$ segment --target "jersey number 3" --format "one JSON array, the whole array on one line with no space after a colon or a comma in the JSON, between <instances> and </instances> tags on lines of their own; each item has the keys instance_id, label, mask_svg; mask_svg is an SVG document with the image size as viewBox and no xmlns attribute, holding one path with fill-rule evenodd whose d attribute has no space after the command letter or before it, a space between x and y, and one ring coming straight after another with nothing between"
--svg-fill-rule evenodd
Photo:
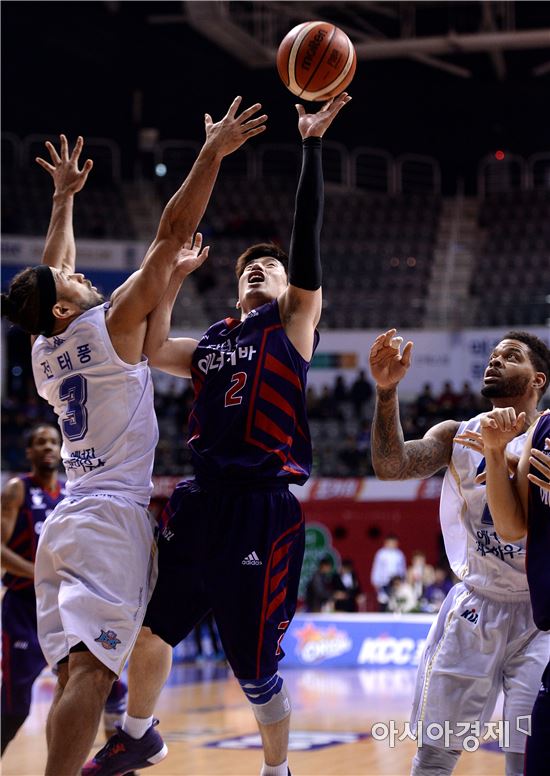
<instances>
[{"instance_id":1,"label":"jersey number 3","mask_svg":"<svg viewBox=\"0 0 550 776\"><path fill-rule=\"evenodd\" d=\"M231 376L231 386L225 394L225 407L240 405L242 402L242 398L239 394L245 386L247 378L247 374L243 372L237 372Z\"/></svg>"},{"instance_id":2,"label":"jersey number 3","mask_svg":"<svg viewBox=\"0 0 550 776\"><path fill-rule=\"evenodd\" d=\"M73 374L64 379L60 386L60 399L67 402L67 407L66 416L62 423L63 432L70 441L77 441L83 439L87 432L88 428L88 413L86 408L87 394L87 382L85 377L80 374Z\"/></svg>"}]
</instances>

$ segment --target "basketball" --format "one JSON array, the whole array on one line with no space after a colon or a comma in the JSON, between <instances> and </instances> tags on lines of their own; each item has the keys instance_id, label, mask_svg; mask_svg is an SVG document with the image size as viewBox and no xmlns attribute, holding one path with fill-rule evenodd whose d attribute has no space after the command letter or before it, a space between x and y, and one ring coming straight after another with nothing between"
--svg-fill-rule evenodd
<instances>
[{"instance_id":1,"label":"basketball","mask_svg":"<svg viewBox=\"0 0 550 776\"><path fill-rule=\"evenodd\" d=\"M294 27L282 40L277 53L277 67L279 75L286 87L295 95L309 101L323 101L344 91L353 79L356 67L356 55L354 47L348 36L339 28L329 22L309 21Z\"/></svg>"}]
</instances>

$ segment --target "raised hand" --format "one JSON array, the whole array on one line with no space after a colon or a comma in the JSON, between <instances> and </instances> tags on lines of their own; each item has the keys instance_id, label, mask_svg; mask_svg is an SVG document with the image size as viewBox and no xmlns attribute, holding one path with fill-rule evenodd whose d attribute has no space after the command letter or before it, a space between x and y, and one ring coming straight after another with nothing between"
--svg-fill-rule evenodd
<instances>
[{"instance_id":1,"label":"raised hand","mask_svg":"<svg viewBox=\"0 0 550 776\"><path fill-rule=\"evenodd\" d=\"M550 492L550 455L546 452L539 450L536 448L532 448L529 463L543 475L546 479L543 479L534 474L530 473L528 475L528 479L534 484ZM545 441L546 449L550 451L550 439L546 437Z\"/></svg>"},{"instance_id":2,"label":"raised hand","mask_svg":"<svg viewBox=\"0 0 550 776\"><path fill-rule=\"evenodd\" d=\"M77 166L84 142L82 136L78 137L71 155L69 156L67 136L60 134L60 152L59 154L51 142L46 141L45 145L49 152L52 161L52 165L40 157L36 157L36 162L52 176L56 194L74 194L82 189L93 166L93 161L88 158L81 171Z\"/></svg>"},{"instance_id":3,"label":"raised hand","mask_svg":"<svg viewBox=\"0 0 550 776\"><path fill-rule=\"evenodd\" d=\"M485 450L504 450L507 444L524 430L526 417L526 413L522 412L517 415L513 407L495 409L483 416L480 421L481 433Z\"/></svg>"},{"instance_id":4,"label":"raised hand","mask_svg":"<svg viewBox=\"0 0 550 776\"><path fill-rule=\"evenodd\" d=\"M266 127L267 115L265 114L252 118L262 107L258 102L245 110L237 117L237 111L243 98L238 96L232 102L226 114L219 122L215 123L209 114L205 114L206 143L212 147L219 155L225 156L235 151L248 140L252 137L265 131Z\"/></svg>"},{"instance_id":5,"label":"raised hand","mask_svg":"<svg viewBox=\"0 0 550 776\"><path fill-rule=\"evenodd\" d=\"M317 113L306 113L305 108L300 104L296 104L296 108L299 116L298 124L298 128L303 139L307 137L322 137L340 110L352 99L346 91L341 94L327 101Z\"/></svg>"},{"instance_id":6,"label":"raised hand","mask_svg":"<svg viewBox=\"0 0 550 776\"><path fill-rule=\"evenodd\" d=\"M178 254L176 266L172 274L180 280L182 280L202 265L208 257L209 251L209 246L202 247L202 234L198 231L194 238L187 241L181 249Z\"/></svg>"},{"instance_id":7,"label":"raised hand","mask_svg":"<svg viewBox=\"0 0 550 776\"><path fill-rule=\"evenodd\" d=\"M400 349L403 339L396 335L396 329L391 329L376 338L370 350L369 363L372 376L378 387L384 389L394 387L403 379L411 364L411 354L413 345L411 341L407 342L401 355Z\"/></svg>"}]
</instances>

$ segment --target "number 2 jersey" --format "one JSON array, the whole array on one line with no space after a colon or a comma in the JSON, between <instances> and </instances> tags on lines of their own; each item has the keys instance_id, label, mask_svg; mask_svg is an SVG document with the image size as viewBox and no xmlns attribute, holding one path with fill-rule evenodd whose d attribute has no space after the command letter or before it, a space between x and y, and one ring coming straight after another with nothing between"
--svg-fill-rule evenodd
<instances>
[{"instance_id":1,"label":"number 2 jersey","mask_svg":"<svg viewBox=\"0 0 550 776\"><path fill-rule=\"evenodd\" d=\"M540 630L550 631L550 568L549 564L550 552L550 492L536 484L530 482L529 490L527 557L527 574L535 623ZM533 434L532 447L544 451L546 455L550 457L550 450L545 442L546 438L550 438L550 412L542 415L538 422ZM532 467L530 472L541 479L546 479L539 471Z\"/></svg>"},{"instance_id":2,"label":"number 2 jersey","mask_svg":"<svg viewBox=\"0 0 550 776\"><path fill-rule=\"evenodd\" d=\"M106 325L105 316L109 303L96 306L80 315L59 336L37 337L32 349L33 371L38 393L50 403L57 415L63 441L62 456L67 476L66 494L73 497L99 493L122 495L144 505L148 504L152 488L151 479L155 448L158 440L158 429L154 408L152 379L146 358L135 364L127 364L119 358L113 346Z\"/></svg>"},{"instance_id":3,"label":"number 2 jersey","mask_svg":"<svg viewBox=\"0 0 550 776\"><path fill-rule=\"evenodd\" d=\"M306 412L306 382L309 363L298 352L285 333L280 317L278 302L274 300L250 312L243 321L227 318L210 327L199 342L193 356L191 372L195 396L189 420L189 445L198 482L215 480L230 483L304 483L310 475L312 462L311 441ZM315 331L314 350L320 336Z\"/></svg>"}]
</instances>

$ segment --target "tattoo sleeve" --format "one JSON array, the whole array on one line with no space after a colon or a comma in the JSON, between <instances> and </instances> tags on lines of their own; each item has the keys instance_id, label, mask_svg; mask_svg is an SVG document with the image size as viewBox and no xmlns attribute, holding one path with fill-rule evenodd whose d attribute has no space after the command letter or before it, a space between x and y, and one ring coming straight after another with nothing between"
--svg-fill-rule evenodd
<instances>
[{"instance_id":1,"label":"tattoo sleeve","mask_svg":"<svg viewBox=\"0 0 550 776\"><path fill-rule=\"evenodd\" d=\"M405 442L400 420L397 388L377 390L376 401L371 436L372 463L377 477L384 480L399 480L429 477L449 463L452 447L452 436L444 440L431 435L422 439Z\"/></svg>"}]
</instances>

